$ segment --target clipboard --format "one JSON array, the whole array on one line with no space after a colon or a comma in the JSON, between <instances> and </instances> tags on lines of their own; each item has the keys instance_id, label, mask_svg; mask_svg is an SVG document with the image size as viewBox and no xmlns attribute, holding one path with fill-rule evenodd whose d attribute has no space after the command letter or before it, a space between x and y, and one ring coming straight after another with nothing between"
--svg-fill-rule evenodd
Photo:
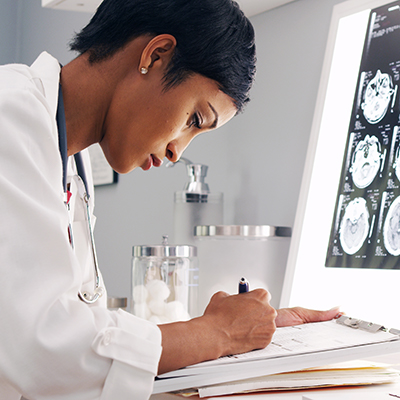
<instances>
[{"instance_id":1,"label":"clipboard","mask_svg":"<svg viewBox=\"0 0 400 400\"><path fill-rule=\"evenodd\" d=\"M400 352L400 330L394 329L387 329L381 325L346 316L342 316L335 320L307 324L289 327L277 328L270 345L263 349L242 354L223 357L216 360L208 361L158 376L154 384L153 394L161 393L199 387L274 374L298 370L396 352Z\"/></svg>"}]
</instances>

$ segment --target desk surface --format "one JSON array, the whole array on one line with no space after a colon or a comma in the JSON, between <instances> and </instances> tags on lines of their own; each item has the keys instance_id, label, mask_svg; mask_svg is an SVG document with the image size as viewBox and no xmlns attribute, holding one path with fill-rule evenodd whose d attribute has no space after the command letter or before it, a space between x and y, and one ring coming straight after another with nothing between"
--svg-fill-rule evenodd
<instances>
[{"instance_id":1,"label":"desk surface","mask_svg":"<svg viewBox=\"0 0 400 400\"><path fill-rule=\"evenodd\" d=\"M223 400L227 399L248 400L339 400L397 400L393 395L400 397L400 383L390 384L357 387L302 390L279 392L269 392L250 394L234 395L219 397L212 397L207 399L214 399ZM394 365L392 367L400 370L400 353L381 356L368 359L377 362L381 362ZM172 400L183 399L183 397L167 394L152 395L150 400ZM193 400L198 399L198 396L188 398Z\"/></svg>"}]
</instances>

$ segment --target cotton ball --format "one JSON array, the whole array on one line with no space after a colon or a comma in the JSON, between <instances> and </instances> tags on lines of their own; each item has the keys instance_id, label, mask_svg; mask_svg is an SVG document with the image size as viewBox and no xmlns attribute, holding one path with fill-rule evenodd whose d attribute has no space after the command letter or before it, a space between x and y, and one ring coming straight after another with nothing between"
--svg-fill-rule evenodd
<instances>
[{"instance_id":1,"label":"cotton ball","mask_svg":"<svg viewBox=\"0 0 400 400\"><path fill-rule=\"evenodd\" d=\"M177 301L173 301L168 303L167 303L165 307L165 313L166 317L172 321L185 321L190 319L189 315L186 311L184 306L182 302Z\"/></svg>"},{"instance_id":2,"label":"cotton ball","mask_svg":"<svg viewBox=\"0 0 400 400\"><path fill-rule=\"evenodd\" d=\"M161 280L156 280L156 279L148 282L147 286L146 286L150 297L155 300L163 301L167 299L170 295L170 290L165 282Z\"/></svg>"},{"instance_id":3,"label":"cotton ball","mask_svg":"<svg viewBox=\"0 0 400 400\"><path fill-rule=\"evenodd\" d=\"M138 303L134 305L134 315L135 315L140 318L148 320L151 315L150 309L146 303Z\"/></svg>"},{"instance_id":4,"label":"cotton ball","mask_svg":"<svg viewBox=\"0 0 400 400\"><path fill-rule=\"evenodd\" d=\"M158 316L166 314L165 313L165 308L166 304L164 301L156 300L149 300L148 305L148 306L150 310L153 314Z\"/></svg>"},{"instance_id":5,"label":"cotton ball","mask_svg":"<svg viewBox=\"0 0 400 400\"><path fill-rule=\"evenodd\" d=\"M133 299L136 304L141 303L145 303L148 297L148 292L147 288L143 285L138 285L133 288Z\"/></svg>"}]
</instances>

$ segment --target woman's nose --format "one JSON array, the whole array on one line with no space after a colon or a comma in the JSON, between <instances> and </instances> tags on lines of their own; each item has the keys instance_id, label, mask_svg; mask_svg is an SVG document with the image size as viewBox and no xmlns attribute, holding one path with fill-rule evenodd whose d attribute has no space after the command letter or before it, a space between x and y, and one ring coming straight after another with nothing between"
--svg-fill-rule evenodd
<instances>
[{"instance_id":1,"label":"woman's nose","mask_svg":"<svg viewBox=\"0 0 400 400\"><path fill-rule=\"evenodd\" d=\"M181 140L177 141L175 140L170 142L167 147L166 151L166 155L165 155L168 160L172 162L177 162L180 158L187 147L190 144L191 140L184 141L182 138Z\"/></svg>"},{"instance_id":2,"label":"woman's nose","mask_svg":"<svg viewBox=\"0 0 400 400\"><path fill-rule=\"evenodd\" d=\"M176 145L172 143L169 143L166 150L166 155L165 155L168 160L175 163L176 162L178 161L180 156L179 155L178 150Z\"/></svg>"}]
</instances>

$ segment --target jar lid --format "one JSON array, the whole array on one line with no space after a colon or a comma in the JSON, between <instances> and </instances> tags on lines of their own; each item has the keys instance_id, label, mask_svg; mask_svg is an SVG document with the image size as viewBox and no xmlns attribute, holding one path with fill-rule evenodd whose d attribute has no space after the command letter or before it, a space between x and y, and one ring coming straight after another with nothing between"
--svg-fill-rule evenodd
<instances>
[{"instance_id":1,"label":"jar lid","mask_svg":"<svg viewBox=\"0 0 400 400\"><path fill-rule=\"evenodd\" d=\"M163 235L162 245L145 245L133 246L132 253L134 257L147 257L151 256L160 257L197 257L197 247L189 245L168 245L168 235Z\"/></svg>"},{"instance_id":2,"label":"jar lid","mask_svg":"<svg viewBox=\"0 0 400 400\"><path fill-rule=\"evenodd\" d=\"M133 246L132 253L134 257L147 257L151 256L160 257L197 257L197 247L189 245L177 245L173 246L167 245L140 245L138 246Z\"/></svg>"},{"instance_id":3,"label":"jar lid","mask_svg":"<svg viewBox=\"0 0 400 400\"><path fill-rule=\"evenodd\" d=\"M292 228L288 227L278 227L266 225L202 225L195 227L195 236L200 237L242 237L255 238L278 237L291 237Z\"/></svg>"}]
</instances>

